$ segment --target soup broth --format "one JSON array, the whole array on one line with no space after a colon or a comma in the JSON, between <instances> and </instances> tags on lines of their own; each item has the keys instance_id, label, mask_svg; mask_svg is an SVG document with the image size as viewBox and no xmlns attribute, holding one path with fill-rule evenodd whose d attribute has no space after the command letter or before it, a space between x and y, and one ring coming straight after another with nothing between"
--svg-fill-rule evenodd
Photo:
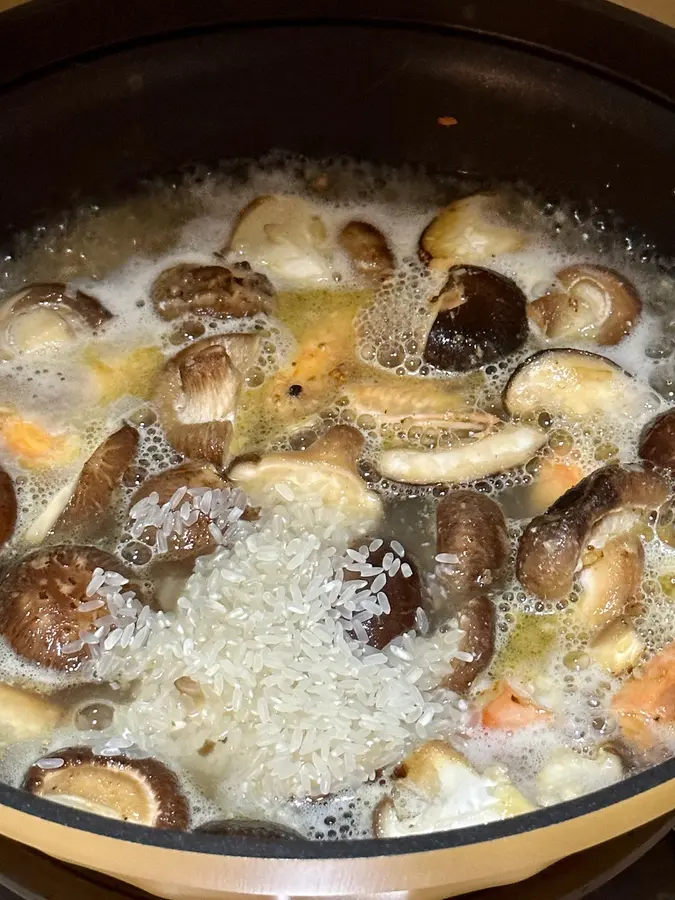
<instances>
[{"instance_id":1,"label":"soup broth","mask_svg":"<svg viewBox=\"0 0 675 900\"><path fill-rule=\"evenodd\" d=\"M335 161L274 158L154 184L115 207L82 209L20 238L0 268L0 457L4 539L0 593L0 776L52 800L132 822L264 837L338 839L418 833L492 821L591 792L664 759L675 750L675 534L670 496L675 469L673 283L666 263L611 222L519 189Z\"/></svg>"}]
</instances>

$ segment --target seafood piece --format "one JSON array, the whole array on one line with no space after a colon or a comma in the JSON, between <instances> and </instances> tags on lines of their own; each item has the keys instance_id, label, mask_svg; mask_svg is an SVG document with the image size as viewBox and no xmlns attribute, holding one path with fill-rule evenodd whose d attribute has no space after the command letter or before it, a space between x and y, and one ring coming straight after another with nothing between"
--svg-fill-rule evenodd
<instances>
[{"instance_id":1,"label":"seafood piece","mask_svg":"<svg viewBox=\"0 0 675 900\"><path fill-rule=\"evenodd\" d=\"M625 738L644 749L649 749L657 743L657 732L660 727L668 728L672 731L675 724L675 643L671 643L649 661L640 674L634 673L613 698L612 709L617 718Z\"/></svg>"}]
</instances>

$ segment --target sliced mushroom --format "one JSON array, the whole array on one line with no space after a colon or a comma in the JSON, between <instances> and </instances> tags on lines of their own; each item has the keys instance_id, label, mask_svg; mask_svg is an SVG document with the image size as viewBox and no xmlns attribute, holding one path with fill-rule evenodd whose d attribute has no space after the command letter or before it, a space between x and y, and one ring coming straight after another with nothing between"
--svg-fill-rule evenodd
<instances>
[{"instance_id":1,"label":"sliced mushroom","mask_svg":"<svg viewBox=\"0 0 675 900\"><path fill-rule=\"evenodd\" d=\"M626 372L610 360L596 354L570 349L550 349L534 354L515 370L508 382L503 394L503 403L509 414L516 417L533 416L545 411L551 415L559 415L579 418L609 411L622 410L631 405L636 395L637 386Z\"/></svg>"},{"instance_id":2,"label":"sliced mushroom","mask_svg":"<svg viewBox=\"0 0 675 900\"><path fill-rule=\"evenodd\" d=\"M411 424L422 423L428 420L438 421L457 418L462 421L462 413L469 414L468 403L465 393L436 380L408 378L397 379L369 382L354 381L346 385L344 392L351 410L357 415L369 415L376 419L378 424L395 424L410 420ZM483 416L485 425L494 424L499 420L485 412ZM470 420L479 423L480 417L470 413Z\"/></svg>"},{"instance_id":3,"label":"sliced mushroom","mask_svg":"<svg viewBox=\"0 0 675 900\"><path fill-rule=\"evenodd\" d=\"M557 279L562 289L548 293L529 304L528 314L545 336L551 339L586 340L602 345L615 345L630 333L639 320L642 304L635 287L623 276L611 269L591 264L580 264L567 267L557 273Z\"/></svg>"},{"instance_id":4,"label":"sliced mushroom","mask_svg":"<svg viewBox=\"0 0 675 900\"><path fill-rule=\"evenodd\" d=\"M630 621L624 617L619 617L604 628L592 641L589 650L590 657L612 675L620 675L634 668L639 661L645 649L645 644Z\"/></svg>"},{"instance_id":5,"label":"sliced mushroom","mask_svg":"<svg viewBox=\"0 0 675 900\"><path fill-rule=\"evenodd\" d=\"M247 262L231 266L180 264L165 270L155 279L150 292L151 300L158 314L168 322L188 313L218 318L243 317L252 316L260 312L269 313L273 311L275 294L273 286L267 277L253 271Z\"/></svg>"},{"instance_id":6,"label":"sliced mushroom","mask_svg":"<svg viewBox=\"0 0 675 900\"><path fill-rule=\"evenodd\" d=\"M589 553L589 561L582 560L583 567L579 575L580 595L574 609L575 618L591 631L607 625L618 616L623 615L639 591L644 569L644 552L640 538L632 534L625 534L609 539L602 548Z\"/></svg>"},{"instance_id":7,"label":"sliced mushroom","mask_svg":"<svg viewBox=\"0 0 675 900\"><path fill-rule=\"evenodd\" d=\"M383 593L387 600L389 611L373 617L363 623L368 645L379 649L383 648L399 635L416 628L416 610L424 606L421 583L416 565L410 557L399 555L389 542L383 542L379 548L373 551L365 547L365 563L354 562L344 572L344 581L363 580L371 591L373 584L382 580L380 573L387 575L384 584L375 593ZM372 567L378 570L375 574L369 574ZM365 545L370 542L365 538Z\"/></svg>"},{"instance_id":8,"label":"sliced mushroom","mask_svg":"<svg viewBox=\"0 0 675 900\"><path fill-rule=\"evenodd\" d=\"M474 264L484 262L498 255L515 252L523 248L528 243L528 236L513 223L513 214L504 198L492 193L479 193L456 201L443 209L426 228L420 239L421 256L429 261L430 267L443 270L458 264Z\"/></svg>"},{"instance_id":9,"label":"sliced mushroom","mask_svg":"<svg viewBox=\"0 0 675 900\"><path fill-rule=\"evenodd\" d=\"M14 532L18 513L18 509L16 495L12 479L4 469L0 466L0 549L10 540Z\"/></svg>"},{"instance_id":10,"label":"sliced mushroom","mask_svg":"<svg viewBox=\"0 0 675 900\"><path fill-rule=\"evenodd\" d=\"M461 490L449 493L438 505L436 514L437 550L436 579L449 591L452 598L468 598L503 586L510 549L505 517L498 503L485 495L472 490Z\"/></svg>"},{"instance_id":11,"label":"sliced mushroom","mask_svg":"<svg viewBox=\"0 0 675 900\"><path fill-rule=\"evenodd\" d=\"M610 465L595 471L566 493L544 514L533 519L526 529L520 541L517 559L517 576L527 591L544 600L555 600L567 597L572 589L575 575L582 562L582 555L590 549L602 548L612 536L630 531L644 510L657 509L666 499L669 492L667 483L663 477L654 472L630 469L617 465Z\"/></svg>"},{"instance_id":12,"label":"sliced mushroom","mask_svg":"<svg viewBox=\"0 0 675 900\"><path fill-rule=\"evenodd\" d=\"M0 751L17 742L35 739L50 734L61 718L63 711L60 705L47 697L28 689L15 685L0 683Z\"/></svg>"},{"instance_id":13,"label":"sliced mushroom","mask_svg":"<svg viewBox=\"0 0 675 900\"><path fill-rule=\"evenodd\" d=\"M133 758L122 755L96 756L89 747L70 747L53 752L37 761L27 772L22 787L33 794L76 809L127 822L164 829L186 830L189 825L190 813L188 803L174 773L158 760L151 758Z\"/></svg>"},{"instance_id":14,"label":"sliced mushroom","mask_svg":"<svg viewBox=\"0 0 675 900\"><path fill-rule=\"evenodd\" d=\"M645 750L654 747L657 742L657 732L659 728L669 728L672 733L675 725L675 643L671 643L649 661L640 674L634 673L612 699L612 710L617 717L624 736Z\"/></svg>"},{"instance_id":15,"label":"sliced mushroom","mask_svg":"<svg viewBox=\"0 0 675 900\"><path fill-rule=\"evenodd\" d=\"M93 297L83 292L58 283L29 284L0 304L0 352L10 358L18 353L29 352L49 344L55 345L74 340L80 331L92 331L112 319L112 314Z\"/></svg>"},{"instance_id":16,"label":"sliced mushroom","mask_svg":"<svg viewBox=\"0 0 675 900\"><path fill-rule=\"evenodd\" d=\"M69 481L52 499L26 532L25 538L28 543L39 545L52 530L72 531L95 526L109 508L113 493L120 483L123 475L130 465L136 453L139 439L138 432L129 425L125 425L104 441L85 463L79 475Z\"/></svg>"},{"instance_id":17,"label":"sliced mushroom","mask_svg":"<svg viewBox=\"0 0 675 900\"><path fill-rule=\"evenodd\" d=\"M240 838L246 838L259 841L297 840L305 840L304 836L297 831L285 825L279 823L254 819L240 818L231 818L212 821L195 828L195 833L201 833Z\"/></svg>"},{"instance_id":18,"label":"sliced mushroom","mask_svg":"<svg viewBox=\"0 0 675 900\"><path fill-rule=\"evenodd\" d=\"M478 266L461 266L450 268L445 286L431 302L436 315L428 335L424 353L425 361L439 369L449 371L467 371L481 367L504 357L518 349L525 341L528 334L527 305L525 295L513 281L498 273Z\"/></svg>"},{"instance_id":19,"label":"sliced mushroom","mask_svg":"<svg viewBox=\"0 0 675 900\"><path fill-rule=\"evenodd\" d=\"M659 416L645 427L640 437L639 452L640 457L651 464L667 471L671 476L675 475L675 410L671 409Z\"/></svg>"},{"instance_id":20,"label":"sliced mushroom","mask_svg":"<svg viewBox=\"0 0 675 900\"><path fill-rule=\"evenodd\" d=\"M228 249L248 260L251 264L265 266L271 272L289 281L298 282L320 283L333 280L334 276L326 228L323 221L312 204L297 196L278 194L258 197L241 212L230 241Z\"/></svg>"},{"instance_id":21,"label":"sliced mushroom","mask_svg":"<svg viewBox=\"0 0 675 900\"><path fill-rule=\"evenodd\" d=\"M480 775L468 762L464 756L442 741L429 741L410 755L397 770L398 777L392 796L384 797L373 812L373 830L376 837L395 837L446 830L496 821L533 810L532 806L512 784L503 769L494 766Z\"/></svg>"},{"instance_id":22,"label":"sliced mushroom","mask_svg":"<svg viewBox=\"0 0 675 900\"><path fill-rule=\"evenodd\" d=\"M168 556L173 559L191 558L211 552L217 544L211 529L215 518L202 511L196 498L187 492L191 489L207 489L213 493L219 491L229 496L231 487L226 479L220 476L212 464L200 462L188 462L146 479L133 496L130 503L131 510L144 499L156 494L156 509L160 508L174 500L174 510L176 520L180 519L184 523L166 535ZM162 553L157 544L157 527L153 530L149 525L142 534L148 543L155 543L155 553ZM186 489L180 499L175 500L182 487Z\"/></svg>"},{"instance_id":23,"label":"sliced mushroom","mask_svg":"<svg viewBox=\"0 0 675 900\"><path fill-rule=\"evenodd\" d=\"M475 680L489 665L494 653L496 620L494 605L488 596L483 595L467 600L459 610L458 619L459 627L464 633L458 648L461 652L471 654L472 660L453 659L452 664L452 673L444 678L440 685L459 694L467 692Z\"/></svg>"},{"instance_id":24,"label":"sliced mushroom","mask_svg":"<svg viewBox=\"0 0 675 900\"><path fill-rule=\"evenodd\" d=\"M258 351L259 338L251 334L224 334L200 340L182 350L168 361L160 378L155 397L163 427L169 440L178 452L197 460L205 460L220 468L227 464L238 397L242 386L245 372L254 361Z\"/></svg>"},{"instance_id":25,"label":"sliced mushroom","mask_svg":"<svg viewBox=\"0 0 675 900\"><path fill-rule=\"evenodd\" d=\"M379 521L382 511L380 498L368 489L358 473L357 461L365 446L365 439L357 429L342 424L332 428L306 450L271 454L262 458L259 462L240 462L235 464L228 474L233 483L243 488L253 501L261 504L289 496L288 488L297 501L309 499L320 500L323 505L339 510L364 532ZM283 493L277 490L278 484L287 486Z\"/></svg>"},{"instance_id":26,"label":"sliced mushroom","mask_svg":"<svg viewBox=\"0 0 675 900\"><path fill-rule=\"evenodd\" d=\"M377 462L378 469L383 476L392 480L412 484L457 483L474 481L525 464L546 441L546 435L537 429L519 425L500 422L498 426L473 425L474 439L463 440L460 446L426 451L409 448L400 448L382 451Z\"/></svg>"},{"instance_id":27,"label":"sliced mushroom","mask_svg":"<svg viewBox=\"0 0 675 900\"><path fill-rule=\"evenodd\" d=\"M0 632L18 655L44 668L70 672L78 671L90 657L86 644L82 644L79 632L88 632L102 613L100 609L83 611L79 606L90 600L86 593L95 568L125 574L120 562L111 554L93 547L56 546L29 554L9 569L0 583ZM79 643L79 648L69 652L69 645Z\"/></svg>"},{"instance_id":28,"label":"sliced mushroom","mask_svg":"<svg viewBox=\"0 0 675 900\"><path fill-rule=\"evenodd\" d=\"M541 806L547 807L555 804L574 799L620 781L623 776L623 765L618 756L608 750L600 749L595 756L585 756L566 747L559 747L553 751L549 760L537 774L535 792L536 801Z\"/></svg>"},{"instance_id":29,"label":"sliced mushroom","mask_svg":"<svg viewBox=\"0 0 675 900\"><path fill-rule=\"evenodd\" d=\"M356 273L375 283L382 281L393 271L395 265L393 255L385 237L379 229L369 223L353 220L343 227L338 237L338 243L348 256Z\"/></svg>"}]
</instances>

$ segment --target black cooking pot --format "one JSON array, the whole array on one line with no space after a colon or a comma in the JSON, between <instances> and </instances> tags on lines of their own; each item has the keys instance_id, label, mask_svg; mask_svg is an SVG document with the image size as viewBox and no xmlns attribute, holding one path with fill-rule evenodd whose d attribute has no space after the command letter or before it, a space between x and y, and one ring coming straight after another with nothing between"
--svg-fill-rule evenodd
<instances>
[{"instance_id":1,"label":"black cooking pot","mask_svg":"<svg viewBox=\"0 0 675 900\"><path fill-rule=\"evenodd\" d=\"M423 164L431 169L527 183L552 199L567 198L655 244L663 254L675 254L675 77L675 32L598 0L382 0L303 3L254 0L238 4L207 0L35 0L0 17L0 228L4 238L86 198L100 202L127 190L141 179L224 158L261 156L273 147L317 157L345 155L394 164ZM331 844L246 840L242 838L162 832L100 819L0 786L0 831L61 858L118 876L166 897L381 896L434 899L527 876L559 858L623 832L675 808L675 760L595 794L505 822L416 838Z\"/></svg>"}]
</instances>

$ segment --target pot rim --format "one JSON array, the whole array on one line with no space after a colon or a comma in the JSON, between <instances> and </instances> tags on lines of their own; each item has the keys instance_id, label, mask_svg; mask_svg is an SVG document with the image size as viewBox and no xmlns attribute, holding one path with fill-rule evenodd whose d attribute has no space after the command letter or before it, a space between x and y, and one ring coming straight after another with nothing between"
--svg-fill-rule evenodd
<instances>
[{"instance_id":1,"label":"pot rim","mask_svg":"<svg viewBox=\"0 0 675 900\"><path fill-rule=\"evenodd\" d=\"M379 27L430 28L509 43L531 53L543 53L625 83L662 104L675 106L675 86L669 76L675 59L675 30L605 0L548 0L558 8L548 13L545 23L523 13L522 0L475 0L470 4L448 4L442 0L419 0L412 7L408 0L373 0L365 12L359 0L342 0L336 15L333 0L315 0L309 13L301 1L249 0L245 14L219 0L117 0L33 0L0 16L0 90L10 90L16 81L30 80L85 56L113 52L131 44L165 39L200 30L241 26L319 26L339 23ZM569 801L501 821L448 831L399 838L332 841L269 841L157 829L109 819L65 807L0 782L0 804L49 822L131 843L187 852L248 858L272 858L306 860L367 858L444 850L502 839L567 822L622 802L675 780L675 757L606 788ZM599 26L611 29L612 39L600 42L593 40ZM546 42L552 39L549 23L555 17L555 49ZM163 16L158 30L156 11L161 8ZM82 21L88 21L91 30L82 28ZM586 18L585 26L580 26L579 15Z\"/></svg>"},{"instance_id":2,"label":"pot rim","mask_svg":"<svg viewBox=\"0 0 675 900\"><path fill-rule=\"evenodd\" d=\"M609 786L577 798L500 821L445 831L395 838L375 838L332 841L313 841L265 840L200 833L165 830L106 818L91 813L83 812L28 793L21 789L0 783L0 805L52 823L117 840L169 850L253 859L266 858L305 860L341 860L403 855L444 850L491 842L562 824L618 804L675 780L675 757Z\"/></svg>"}]
</instances>

